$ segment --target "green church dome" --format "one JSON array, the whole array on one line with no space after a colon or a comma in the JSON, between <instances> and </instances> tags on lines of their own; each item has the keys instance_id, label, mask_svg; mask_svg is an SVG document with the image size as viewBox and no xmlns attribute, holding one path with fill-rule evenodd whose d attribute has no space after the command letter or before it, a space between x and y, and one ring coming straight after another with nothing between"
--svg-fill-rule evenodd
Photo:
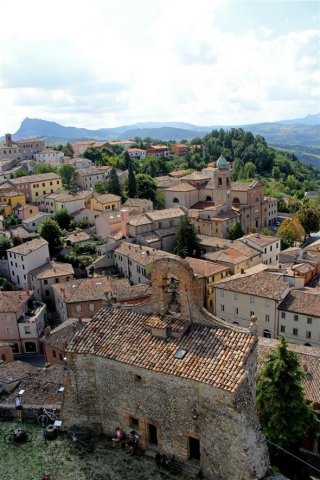
<instances>
[{"instance_id":1,"label":"green church dome","mask_svg":"<svg viewBox=\"0 0 320 480\"><path fill-rule=\"evenodd\" d=\"M227 166L227 162L225 158L221 155L220 155L219 159L217 161L217 167L222 167Z\"/></svg>"}]
</instances>

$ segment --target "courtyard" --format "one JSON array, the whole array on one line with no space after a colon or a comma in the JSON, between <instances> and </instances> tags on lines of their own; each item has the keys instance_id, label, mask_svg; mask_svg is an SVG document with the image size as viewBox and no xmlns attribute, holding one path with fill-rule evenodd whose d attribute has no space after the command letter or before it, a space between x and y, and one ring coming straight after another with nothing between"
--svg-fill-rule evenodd
<instances>
[{"instance_id":1,"label":"courtyard","mask_svg":"<svg viewBox=\"0 0 320 480\"><path fill-rule=\"evenodd\" d=\"M43 473L50 473L54 480L165 480L177 479L185 480L184 476L170 473L156 464L154 458L150 458L143 453L139 451L133 456L127 454L121 449L112 449L111 442L105 438L98 438L94 450L90 453L78 448L70 448L70 437L63 432L54 440L45 442L42 430L38 425L30 424L20 424L16 422L0 422L0 464L1 480L41 480ZM30 435L31 440L23 444L12 444L7 442L6 436L11 430L22 426Z\"/></svg>"}]
</instances>

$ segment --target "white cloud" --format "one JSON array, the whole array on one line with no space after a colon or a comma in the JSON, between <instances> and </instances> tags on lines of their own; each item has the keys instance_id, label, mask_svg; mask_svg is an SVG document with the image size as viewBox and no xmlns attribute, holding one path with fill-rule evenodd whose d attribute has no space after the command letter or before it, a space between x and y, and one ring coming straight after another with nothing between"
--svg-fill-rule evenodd
<instances>
[{"instance_id":1,"label":"white cloud","mask_svg":"<svg viewBox=\"0 0 320 480\"><path fill-rule=\"evenodd\" d=\"M148 120L184 121L202 124L242 124L286 118L313 113L318 109L319 89L318 52L319 33L315 30L294 31L276 36L270 28L260 24L242 33L231 33L219 23L219 13L231 5L228 1L201 0L196 3L179 0L138 0L134 2L128 0L56 1L45 11L41 0L12 0L1 7L2 18L12 18L11 22L3 22L0 31L0 132L17 129L23 117L37 117L72 125L96 128Z\"/></svg>"}]
</instances>

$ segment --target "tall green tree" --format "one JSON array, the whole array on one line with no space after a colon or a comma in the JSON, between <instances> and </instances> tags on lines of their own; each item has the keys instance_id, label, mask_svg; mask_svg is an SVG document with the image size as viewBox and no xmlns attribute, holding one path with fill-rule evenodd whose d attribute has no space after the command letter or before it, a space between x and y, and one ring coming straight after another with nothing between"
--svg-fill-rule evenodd
<instances>
[{"instance_id":1,"label":"tall green tree","mask_svg":"<svg viewBox=\"0 0 320 480\"><path fill-rule=\"evenodd\" d=\"M235 240L244 236L244 233L241 227L240 223L236 222L230 229L229 234L229 239L231 240Z\"/></svg>"},{"instance_id":2,"label":"tall green tree","mask_svg":"<svg viewBox=\"0 0 320 480\"><path fill-rule=\"evenodd\" d=\"M108 192L115 195L121 196L121 187L119 179L117 173L116 168L113 166L110 172L109 178L108 181Z\"/></svg>"},{"instance_id":3,"label":"tall green tree","mask_svg":"<svg viewBox=\"0 0 320 480\"><path fill-rule=\"evenodd\" d=\"M313 232L318 232L320 229L320 212L311 206L305 203L298 211L295 217L298 219L305 231L308 236Z\"/></svg>"},{"instance_id":4,"label":"tall green tree","mask_svg":"<svg viewBox=\"0 0 320 480\"><path fill-rule=\"evenodd\" d=\"M61 229L65 229L67 230L69 228L71 220L71 217L69 213L65 208L62 208L58 210L57 211L52 217L52 219L56 221Z\"/></svg>"},{"instance_id":5,"label":"tall green tree","mask_svg":"<svg viewBox=\"0 0 320 480\"><path fill-rule=\"evenodd\" d=\"M75 184L76 182L76 168L72 165L68 164L64 164L60 167L59 172L60 176L61 176L64 187L69 188Z\"/></svg>"},{"instance_id":6,"label":"tall green tree","mask_svg":"<svg viewBox=\"0 0 320 480\"><path fill-rule=\"evenodd\" d=\"M260 372L258 377L256 401L263 432L268 440L281 447L287 449L293 448L303 437L306 430L314 425L315 417L311 408L307 405L303 386L302 382L305 377L305 373L300 366L299 361L295 352L289 350L285 338L281 337L279 345L270 351Z\"/></svg>"},{"instance_id":7,"label":"tall green tree","mask_svg":"<svg viewBox=\"0 0 320 480\"><path fill-rule=\"evenodd\" d=\"M51 256L57 253L61 249L62 245L62 233L60 228L58 224L55 220L51 219L47 219L42 222L39 228L39 232L40 236L46 240L49 244L49 250Z\"/></svg>"},{"instance_id":8,"label":"tall green tree","mask_svg":"<svg viewBox=\"0 0 320 480\"><path fill-rule=\"evenodd\" d=\"M11 239L5 236L1 236L0 239L0 257L1 259L4 255L5 257L6 250L12 247L12 243Z\"/></svg>"},{"instance_id":9,"label":"tall green tree","mask_svg":"<svg viewBox=\"0 0 320 480\"><path fill-rule=\"evenodd\" d=\"M149 199L153 201L155 200L157 187L152 177L148 175L144 174L137 174L136 177L137 195L135 195L139 198L142 198Z\"/></svg>"},{"instance_id":10,"label":"tall green tree","mask_svg":"<svg viewBox=\"0 0 320 480\"><path fill-rule=\"evenodd\" d=\"M129 198L135 198L137 194L137 187L135 175L131 159L130 160L128 164L128 194Z\"/></svg>"},{"instance_id":11,"label":"tall green tree","mask_svg":"<svg viewBox=\"0 0 320 480\"><path fill-rule=\"evenodd\" d=\"M199 244L196 232L195 226L192 224L187 216L181 216L180 219L180 223L177 229L175 243L175 253L181 257L184 258L188 256L196 256L199 254L200 250Z\"/></svg>"}]
</instances>

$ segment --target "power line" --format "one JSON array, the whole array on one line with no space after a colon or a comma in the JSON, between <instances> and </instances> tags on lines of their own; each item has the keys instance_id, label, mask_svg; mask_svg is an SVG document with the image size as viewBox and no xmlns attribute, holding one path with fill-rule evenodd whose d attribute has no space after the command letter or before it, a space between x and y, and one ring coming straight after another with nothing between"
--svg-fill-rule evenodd
<instances>
[{"instance_id":1,"label":"power line","mask_svg":"<svg viewBox=\"0 0 320 480\"><path fill-rule=\"evenodd\" d=\"M276 444L269 440L266 441L271 444L277 448L283 451L287 454L293 457L302 463L306 465L314 470L318 473L320 473L320 470L319 470L315 467L309 464L300 458Z\"/></svg>"}]
</instances>

